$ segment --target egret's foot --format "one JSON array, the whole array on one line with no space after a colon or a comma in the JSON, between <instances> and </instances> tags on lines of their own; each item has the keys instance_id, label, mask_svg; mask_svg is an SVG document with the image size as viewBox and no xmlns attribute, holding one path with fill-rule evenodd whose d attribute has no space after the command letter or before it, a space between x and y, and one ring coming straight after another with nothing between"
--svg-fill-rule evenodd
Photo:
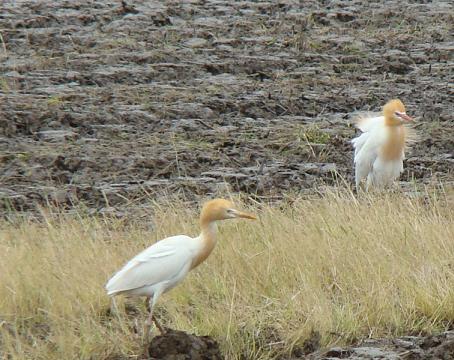
<instances>
[{"instance_id":1,"label":"egret's foot","mask_svg":"<svg viewBox=\"0 0 454 360\"><path fill-rule=\"evenodd\" d=\"M151 330L152 326L149 323L148 318L147 321L143 330L142 338L143 354L144 358L147 359L151 357L149 353L149 349L152 336L151 335L152 331Z\"/></svg>"},{"instance_id":2,"label":"egret's foot","mask_svg":"<svg viewBox=\"0 0 454 360\"><path fill-rule=\"evenodd\" d=\"M151 337L152 321L152 319L148 318L147 319L147 320L143 329L142 340L144 344L149 342Z\"/></svg>"},{"instance_id":3,"label":"egret's foot","mask_svg":"<svg viewBox=\"0 0 454 360\"><path fill-rule=\"evenodd\" d=\"M155 316L152 316L152 319L154 323L159 330L161 334L161 335L165 335L167 332L165 328L160 325Z\"/></svg>"},{"instance_id":4,"label":"egret's foot","mask_svg":"<svg viewBox=\"0 0 454 360\"><path fill-rule=\"evenodd\" d=\"M148 342L144 342L143 347L143 353L144 359L149 359L151 357L150 350L150 343Z\"/></svg>"}]
</instances>

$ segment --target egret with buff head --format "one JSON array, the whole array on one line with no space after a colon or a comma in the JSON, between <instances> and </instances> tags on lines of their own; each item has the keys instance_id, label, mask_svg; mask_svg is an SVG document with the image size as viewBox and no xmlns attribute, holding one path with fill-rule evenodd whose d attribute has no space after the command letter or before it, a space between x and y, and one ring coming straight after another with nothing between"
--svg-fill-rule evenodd
<instances>
[{"instance_id":1,"label":"egret with buff head","mask_svg":"<svg viewBox=\"0 0 454 360\"><path fill-rule=\"evenodd\" d=\"M362 131L361 135L351 141L355 150L354 158L356 187L359 188L361 180L366 179L366 190L373 187L381 189L392 184L392 182L398 178L403 169L403 160L405 157L405 149L411 136L410 129L404 125L414 120L405 113L407 112L404 105L399 99L389 100L383 108L383 116L360 118L357 122L356 126Z\"/></svg>"},{"instance_id":2,"label":"egret with buff head","mask_svg":"<svg viewBox=\"0 0 454 360\"><path fill-rule=\"evenodd\" d=\"M216 244L216 221L238 218L257 219L254 215L236 209L232 202L222 199L215 199L205 203L201 211L200 220L201 231L200 235L194 238L184 235L180 235L169 237L157 242L134 257L119 270L106 284L106 289L109 296L114 296L122 294L129 296L146 296L149 304L149 315L146 323L145 338L148 334L153 321L162 333L164 330L159 324L153 315L153 309L157 300L161 295L174 287L183 280L190 271L200 264L210 255Z\"/></svg>"}]
</instances>

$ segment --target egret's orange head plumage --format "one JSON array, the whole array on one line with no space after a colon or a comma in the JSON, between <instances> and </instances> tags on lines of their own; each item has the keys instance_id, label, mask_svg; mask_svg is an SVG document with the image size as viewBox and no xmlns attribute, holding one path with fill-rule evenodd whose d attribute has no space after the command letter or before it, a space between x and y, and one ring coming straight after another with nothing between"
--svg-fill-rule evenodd
<instances>
[{"instance_id":1,"label":"egret's orange head plumage","mask_svg":"<svg viewBox=\"0 0 454 360\"><path fill-rule=\"evenodd\" d=\"M386 125L401 125L403 121L410 121L413 119L406 114L406 110L404 105L400 99L394 99L389 101L385 104L383 108L383 112L385 119Z\"/></svg>"},{"instance_id":2,"label":"egret's orange head plumage","mask_svg":"<svg viewBox=\"0 0 454 360\"><path fill-rule=\"evenodd\" d=\"M203 206L200 218L202 223L207 223L219 220L231 219L232 218L238 218L257 219L254 215L243 212L237 210L232 202L224 199L215 199L207 202Z\"/></svg>"},{"instance_id":3,"label":"egret's orange head plumage","mask_svg":"<svg viewBox=\"0 0 454 360\"><path fill-rule=\"evenodd\" d=\"M394 99L389 101L384 105L383 110L384 116L387 118L391 118L393 117L395 112L398 111L403 113L407 112L406 111L405 107L401 100L397 99Z\"/></svg>"}]
</instances>

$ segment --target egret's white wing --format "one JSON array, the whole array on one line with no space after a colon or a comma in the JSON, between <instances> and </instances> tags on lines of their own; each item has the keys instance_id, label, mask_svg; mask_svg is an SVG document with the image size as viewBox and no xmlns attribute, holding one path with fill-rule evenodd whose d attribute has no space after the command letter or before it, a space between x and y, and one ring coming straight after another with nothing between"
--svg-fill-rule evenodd
<instances>
[{"instance_id":1,"label":"egret's white wing","mask_svg":"<svg viewBox=\"0 0 454 360\"><path fill-rule=\"evenodd\" d=\"M355 163L357 155L368 141L369 138L375 134L369 134L376 132L376 130L384 125L384 116L380 116L376 117L359 117L356 122L356 126L364 133L355 138L351 141L355 149Z\"/></svg>"},{"instance_id":2,"label":"egret's white wing","mask_svg":"<svg viewBox=\"0 0 454 360\"><path fill-rule=\"evenodd\" d=\"M356 158L358 154L362 149L366 143L369 137L369 133L362 133L351 141L355 150L355 161L356 163Z\"/></svg>"},{"instance_id":3,"label":"egret's white wing","mask_svg":"<svg viewBox=\"0 0 454 360\"><path fill-rule=\"evenodd\" d=\"M378 116L380 117L364 118L358 119L357 126L363 133L351 141L355 150L354 158L355 168L355 175L356 185L358 186L361 180L366 177L372 170L379 153L379 150L383 143L385 134L384 131L384 116Z\"/></svg>"},{"instance_id":4,"label":"egret's white wing","mask_svg":"<svg viewBox=\"0 0 454 360\"><path fill-rule=\"evenodd\" d=\"M360 115L357 119L355 123L356 127L362 131L363 133L372 130L374 127L379 126L384 124L384 116L380 116L374 113L370 113L366 115Z\"/></svg>"},{"instance_id":5,"label":"egret's white wing","mask_svg":"<svg viewBox=\"0 0 454 360\"><path fill-rule=\"evenodd\" d=\"M358 187L360 182L363 178L367 177L370 172L377 157L378 151L372 147L367 148L366 145L368 142L370 135L369 133L363 133L358 137L352 140L353 145L355 149L354 161L355 167L355 178L356 186Z\"/></svg>"},{"instance_id":6,"label":"egret's white wing","mask_svg":"<svg viewBox=\"0 0 454 360\"><path fill-rule=\"evenodd\" d=\"M109 295L113 295L117 293L169 281L180 275L181 271L192 261L194 255L193 244L193 239L187 236L180 235L164 239L152 245L137 255L132 259L119 271L110 279L106 285L106 289Z\"/></svg>"}]
</instances>

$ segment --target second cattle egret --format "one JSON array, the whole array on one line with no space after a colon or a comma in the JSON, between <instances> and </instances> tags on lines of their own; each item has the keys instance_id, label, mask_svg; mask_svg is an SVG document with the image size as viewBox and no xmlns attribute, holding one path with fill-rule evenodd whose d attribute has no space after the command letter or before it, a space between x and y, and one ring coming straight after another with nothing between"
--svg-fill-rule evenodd
<instances>
[{"instance_id":1,"label":"second cattle egret","mask_svg":"<svg viewBox=\"0 0 454 360\"><path fill-rule=\"evenodd\" d=\"M362 179L366 178L366 190L371 187L381 188L391 185L394 180L398 178L403 169L403 160L405 156L404 152L408 138L408 129L403 125L413 120L406 112L404 104L398 99L388 101L383 109L383 116L364 118L360 118L356 125L363 133L352 141L355 151L354 159L356 188L358 188Z\"/></svg>"},{"instance_id":2,"label":"second cattle egret","mask_svg":"<svg viewBox=\"0 0 454 360\"><path fill-rule=\"evenodd\" d=\"M115 296L121 294L128 296L146 296L149 303L149 316L147 320L145 335L149 333L153 320L162 333L162 328L153 316L153 308L160 295L173 288L185 278L189 271L193 269L201 263L210 255L216 244L216 221L236 218L257 219L254 215L237 210L231 202L223 199L217 199L206 202L201 210L200 221L201 231L200 235L194 238L184 235L179 235L166 238L156 243L144 250L133 258L108 281L106 289L109 296Z\"/></svg>"}]
</instances>

